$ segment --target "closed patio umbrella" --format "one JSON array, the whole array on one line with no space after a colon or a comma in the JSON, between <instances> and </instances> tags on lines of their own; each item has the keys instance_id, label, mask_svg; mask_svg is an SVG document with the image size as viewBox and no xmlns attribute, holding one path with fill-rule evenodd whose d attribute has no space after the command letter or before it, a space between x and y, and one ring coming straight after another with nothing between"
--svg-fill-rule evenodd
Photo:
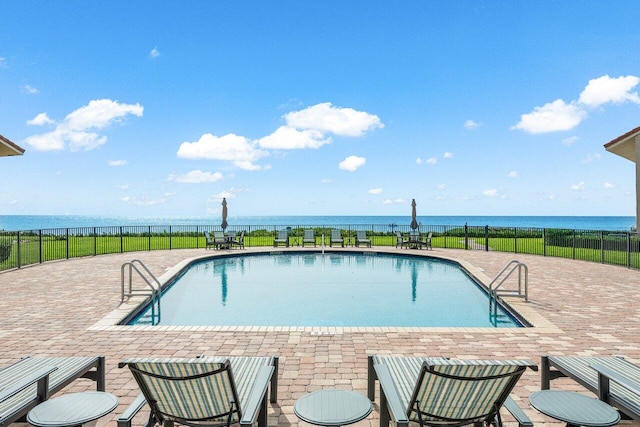
<instances>
[{"instance_id":1,"label":"closed patio umbrella","mask_svg":"<svg viewBox=\"0 0 640 427\"><path fill-rule=\"evenodd\" d=\"M412 218L411 222L410 227L414 230L418 229L419 225L416 218L417 217L416 210L416 204L415 199L412 199L412 204L411 202L412 210Z\"/></svg>"},{"instance_id":2,"label":"closed patio umbrella","mask_svg":"<svg viewBox=\"0 0 640 427\"><path fill-rule=\"evenodd\" d=\"M228 215L226 198L223 198L222 205L222 221L221 226L224 232L228 225L227 220L227 215Z\"/></svg>"}]
</instances>

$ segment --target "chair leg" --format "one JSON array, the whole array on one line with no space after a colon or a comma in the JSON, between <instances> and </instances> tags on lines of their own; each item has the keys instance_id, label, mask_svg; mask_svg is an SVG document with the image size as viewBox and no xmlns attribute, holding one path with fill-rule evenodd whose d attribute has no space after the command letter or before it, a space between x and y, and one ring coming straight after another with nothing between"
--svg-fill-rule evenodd
<instances>
[{"instance_id":1,"label":"chair leg","mask_svg":"<svg viewBox=\"0 0 640 427\"><path fill-rule=\"evenodd\" d=\"M258 427L267 427L267 397L265 392L265 396L263 398L261 403L257 421L258 425Z\"/></svg>"},{"instance_id":2,"label":"chair leg","mask_svg":"<svg viewBox=\"0 0 640 427\"><path fill-rule=\"evenodd\" d=\"M389 411L387 404L387 399L381 386L380 389L380 405L379 409L380 415L380 427L389 427L390 416Z\"/></svg>"}]
</instances>

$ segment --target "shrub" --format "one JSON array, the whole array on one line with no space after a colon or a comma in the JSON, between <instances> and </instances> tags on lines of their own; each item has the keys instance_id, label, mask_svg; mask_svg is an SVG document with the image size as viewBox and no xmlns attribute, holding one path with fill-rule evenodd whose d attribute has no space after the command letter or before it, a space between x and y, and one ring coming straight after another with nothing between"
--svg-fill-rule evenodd
<instances>
[{"instance_id":1,"label":"shrub","mask_svg":"<svg viewBox=\"0 0 640 427\"><path fill-rule=\"evenodd\" d=\"M7 242L0 242L0 262L3 262L9 259L11 253L12 245L11 243Z\"/></svg>"}]
</instances>

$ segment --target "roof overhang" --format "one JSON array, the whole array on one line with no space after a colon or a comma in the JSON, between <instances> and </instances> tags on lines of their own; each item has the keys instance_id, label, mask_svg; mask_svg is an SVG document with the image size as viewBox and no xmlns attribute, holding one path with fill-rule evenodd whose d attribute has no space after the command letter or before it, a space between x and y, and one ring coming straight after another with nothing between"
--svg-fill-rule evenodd
<instances>
[{"instance_id":1,"label":"roof overhang","mask_svg":"<svg viewBox=\"0 0 640 427\"><path fill-rule=\"evenodd\" d=\"M0 157L9 156L13 156L22 155L25 150L14 143L8 139L1 135L0 136Z\"/></svg>"},{"instance_id":2,"label":"roof overhang","mask_svg":"<svg viewBox=\"0 0 640 427\"><path fill-rule=\"evenodd\" d=\"M636 163L636 157L635 140L637 136L640 136L640 127L638 127L624 134L604 145L606 150Z\"/></svg>"}]
</instances>

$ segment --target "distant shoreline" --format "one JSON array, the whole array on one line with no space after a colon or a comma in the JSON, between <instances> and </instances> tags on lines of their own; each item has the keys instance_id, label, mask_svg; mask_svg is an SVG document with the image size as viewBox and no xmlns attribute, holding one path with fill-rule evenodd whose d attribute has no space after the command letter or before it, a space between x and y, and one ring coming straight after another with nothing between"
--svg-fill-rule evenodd
<instances>
[{"instance_id":1,"label":"distant shoreline","mask_svg":"<svg viewBox=\"0 0 640 427\"><path fill-rule=\"evenodd\" d=\"M636 222L633 216L425 216L417 215L418 222L424 226L479 226L533 228L554 228L596 230L629 231ZM219 225L221 221L220 216L202 217L132 217L85 215L0 215L0 230L12 231L64 228L122 226L195 225ZM229 216L228 221L230 227L243 226L263 226L267 227L290 226L298 227L305 226L368 225L408 225L411 220L410 215L402 216L353 216Z\"/></svg>"}]
</instances>

